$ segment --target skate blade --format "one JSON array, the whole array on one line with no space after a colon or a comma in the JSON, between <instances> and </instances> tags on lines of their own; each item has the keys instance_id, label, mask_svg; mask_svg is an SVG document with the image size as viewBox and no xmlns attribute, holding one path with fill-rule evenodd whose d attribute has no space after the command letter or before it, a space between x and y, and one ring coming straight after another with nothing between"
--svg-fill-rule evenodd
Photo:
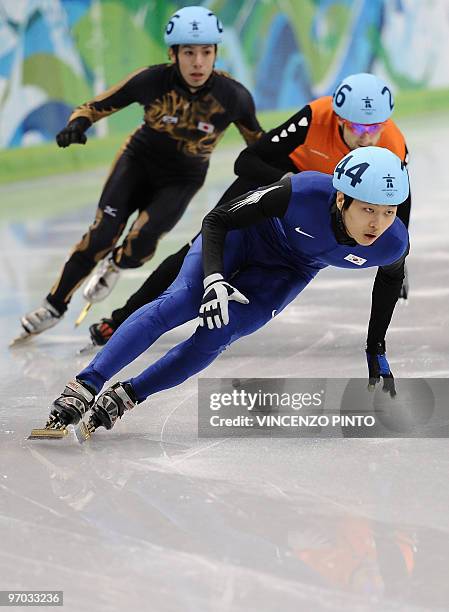
<instances>
[{"instance_id":1,"label":"skate blade","mask_svg":"<svg viewBox=\"0 0 449 612\"><path fill-rule=\"evenodd\" d=\"M87 426L82 420L81 422L75 430L75 434L78 441L81 444L85 443L88 439L90 439L92 435Z\"/></svg>"},{"instance_id":2,"label":"skate blade","mask_svg":"<svg viewBox=\"0 0 449 612\"><path fill-rule=\"evenodd\" d=\"M76 328L83 322L87 315L93 303L89 302L83 307L83 308L75 322L75 328Z\"/></svg>"},{"instance_id":3,"label":"skate blade","mask_svg":"<svg viewBox=\"0 0 449 612\"><path fill-rule=\"evenodd\" d=\"M47 440L56 439L62 439L66 437L69 433L67 428L61 429L48 429L44 428L42 429L33 429L27 439L30 440L43 439Z\"/></svg>"},{"instance_id":4,"label":"skate blade","mask_svg":"<svg viewBox=\"0 0 449 612\"><path fill-rule=\"evenodd\" d=\"M11 348L26 343L34 334L29 333L24 331L20 335L16 337L9 343L9 347Z\"/></svg>"},{"instance_id":5,"label":"skate blade","mask_svg":"<svg viewBox=\"0 0 449 612\"><path fill-rule=\"evenodd\" d=\"M78 356L79 355L83 355L88 354L95 352L98 348L101 348L99 346L92 342L89 343L77 351Z\"/></svg>"}]
</instances>

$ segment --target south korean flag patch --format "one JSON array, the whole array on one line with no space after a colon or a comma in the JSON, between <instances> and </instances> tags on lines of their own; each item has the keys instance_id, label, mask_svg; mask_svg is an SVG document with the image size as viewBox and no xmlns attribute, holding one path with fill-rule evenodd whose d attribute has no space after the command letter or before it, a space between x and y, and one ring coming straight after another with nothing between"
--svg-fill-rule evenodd
<instances>
[{"instance_id":1,"label":"south korean flag patch","mask_svg":"<svg viewBox=\"0 0 449 612\"><path fill-rule=\"evenodd\" d=\"M353 254L348 254L344 259L358 266L362 266L367 260Z\"/></svg>"}]
</instances>

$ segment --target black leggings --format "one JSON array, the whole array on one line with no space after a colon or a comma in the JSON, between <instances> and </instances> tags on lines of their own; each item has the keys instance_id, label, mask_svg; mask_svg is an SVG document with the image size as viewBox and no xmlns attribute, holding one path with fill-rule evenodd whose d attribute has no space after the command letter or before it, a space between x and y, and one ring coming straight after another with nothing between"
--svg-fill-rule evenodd
<instances>
[{"instance_id":1,"label":"black leggings","mask_svg":"<svg viewBox=\"0 0 449 612\"><path fill-rule=\"evenodd\" d=\"M182 266L185 257L193 241L199 235L197 234L190 242L182 247L178 252L167 257L151 275L146 280L143 284L128 300L124 306L112 312L111 317L117 326L127 319L131 314L144 305L152 301L161 295L172 283L176 278ZM217 204L217 206L224 202L231 200L257 187L254 183L242 178L237 178L222 196Z\"/></svg>"},{"instance_id":2,"label":"black leggings","mask_svg":"<svg viewBox=\"0 0 449 612\"><path fill-rule=\"evenodd\" d=\"M201 182L180 179L176 182L168 181L164 184L160 176L160 169L151 168L125 151L118 158L104 186L94 221L80 241L74 248L60 275L46 299L61 313L65 311L73 294L99 261L112 251L115 263L121 268L137 268L147 261L154 255L159 239L173 228L182 216L190 201L201 186ZM120 246L116 246L130 216L136 211L140 213Z\"/></svg>"}]
</instances>

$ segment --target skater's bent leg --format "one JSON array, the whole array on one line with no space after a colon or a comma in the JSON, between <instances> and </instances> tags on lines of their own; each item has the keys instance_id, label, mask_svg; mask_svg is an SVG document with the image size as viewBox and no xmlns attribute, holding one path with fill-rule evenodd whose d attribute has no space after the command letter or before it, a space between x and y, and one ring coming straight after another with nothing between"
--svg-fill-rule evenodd
<instances>
[{"instance_id":1,"label":"skater's bent leg","mask_svg":"<svg viewBox=\"0 0 449 612\"><path fill-rule=\"evenodd\" d=\"M129 381L139 402L141 402L149 396L159 391L177 386L212 363L227 347L230 343L239 337L231 324L218 330L209 330L200 326L189 339L177 345L138 376L133 378ZM230 304L230 312L232 317L232 309Z\"/></svg>"},{"instance_id":2,"label":"skater's bent leg","mask_svg":"<svg viewBox=\"0 0 449 612\"><path fill-rule=\"evenodd\" d=\"M122 154L115 163L107 180L102 193L94 221L80 241L74 248L61 273L46 299L57 310L62 314L66 309L74 293L98 262L102 259L112 250L119 238L133 209L133 196L142 179L142 168L126 155Z\"/></svg>"},{"instance_id":3,"label":"skater's bent leg","mask_svg":"<svg viewBox=\"0 0 449 612\"><path fill-rule=\"evenodd\" d=\"M58 279L47 296L47 301L62 314L65 312L74 293L97 264L114 246L124 228L125 221L117 224L115 219L111 222L104 214L102 210L98 208L96 219L82 239L74 248L69 258L66 262Z\"/></svg>"},{"instance_id":4,"label":"skater's bent leg","mask_svg":"<svg viewBox=\"0 0 449 612\"><path fill-rule=\"evenodd\" d=\"M146 350L164 333L196 317L197 315L203 291L202 281L203 277L201 261L201 243L199 243L189 253L178 277L168 290L157 299L139 309L125 321L113 335L106 346L102 349L88 366L76 377L89 384L99 391L106 381Z\"/></svg>"},{"instance_id":5,"label":"skater's bent leg","mask_svg":"<svg viewBox=\"0 0 449 612\"><path fill-rule=\"evenodd\" d=\"M141 307L156 299L171 285L178 275L184 260L189 250L191 245L185 244L178 252L167 257L151 275L146 280L140 288L131 296L123 307L113 311L111 317L117 327Z\"/></svg>"},{"instance_id":6,"label":"skater's bent leg","mask_svg":"<svg viewBox=\"0 0 449 612\"><path fill-rule=\"evenodd\" d=\"M140 267L154 255L159 241L163 235L169 232L181 218L191 200L201 185L197 183L182 183L169 185L157 190L147 208L142 211L130 230L123 243L114 253L114 258L118 266L122 268L133 268Z\"/></svg>"}]
</instances>

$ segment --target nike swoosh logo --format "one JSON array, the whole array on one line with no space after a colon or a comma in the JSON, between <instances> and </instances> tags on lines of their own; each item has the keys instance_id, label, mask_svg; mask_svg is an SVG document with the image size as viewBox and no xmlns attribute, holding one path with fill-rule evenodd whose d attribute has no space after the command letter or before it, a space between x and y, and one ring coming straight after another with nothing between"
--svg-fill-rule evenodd
<instances>
[{"instance_id":1,"label":"nike swoosh logo","mask_svg":"<svg viewBox=\"0 0 449 612\"><path fill-rule=\"evenodd\" d=\"M272 318L276 315L277 311L277 309L273 309L275 310L272 310L271 316Z\"/></svg>"},{"instance_id":2,"label":"nike swoosh logo","mask_svg":"<svg viewBox=\"0 0 449 612\"><path fill-rule=\"evenodd\" d=\"M311 238L315 238L315 237L301 230L300 227L295 227L295 231L306 236Z\"/></svg>"}]
</instances>

